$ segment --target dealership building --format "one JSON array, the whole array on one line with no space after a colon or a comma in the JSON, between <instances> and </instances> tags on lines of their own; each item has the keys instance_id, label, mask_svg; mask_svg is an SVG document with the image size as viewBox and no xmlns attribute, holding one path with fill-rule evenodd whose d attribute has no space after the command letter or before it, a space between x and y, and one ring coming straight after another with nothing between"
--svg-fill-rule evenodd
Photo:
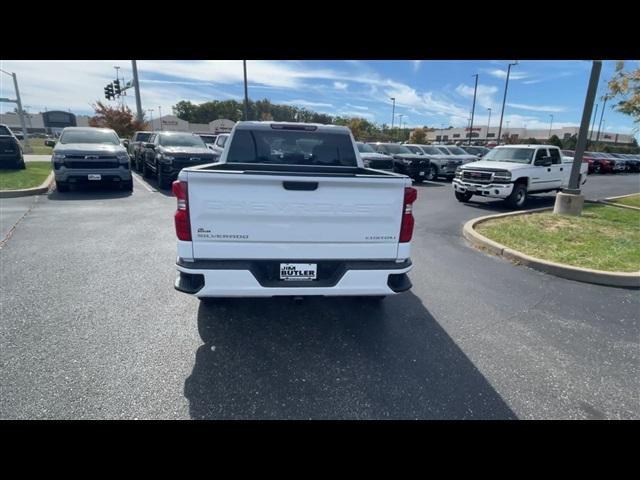
<instances>
[{"instance_id":1,"label":"dealership building","mask_svg":"<svg viewBox=\"0 0 640 480\"><path fill-rule=\"evenodd\" d=\"M426 132L427 141L434 142L465 142L469 140L470 136L472 141L496 141L498 136L498 127L490 127L488 130L486 126L474 127L472 133L469 128L459 128L437 129ZM566 139L578 134L579 127L565 127L551 130L545 129L507 128L503 127L501 133L503 143L506 140L517 142L531 138L541 141L547 141L551 136L555 135L562 140ZM607 132L601 131L599 141L617 145L629 145L633 144L634 137L629 134L625 134L608 131ZM597 130L593 131L589 130L589 138L595 140L597 136Z\"/></svg>"}]
</instances>

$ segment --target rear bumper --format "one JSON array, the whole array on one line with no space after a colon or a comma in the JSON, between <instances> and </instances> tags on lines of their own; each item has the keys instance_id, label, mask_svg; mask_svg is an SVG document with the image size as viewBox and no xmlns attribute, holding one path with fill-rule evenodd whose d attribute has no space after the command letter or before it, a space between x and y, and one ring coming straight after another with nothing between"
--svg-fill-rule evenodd
<instances>
[{"instance_id":1,"label":"rear bumper","mask_svg":"<svg viewBox=\"0 0 640 480\"><path fill-rule=\"evenodd\" d=\"M261 268L260 261L222 261L210 260L187 262L178 259L177 266L178 273L175 283L175 289L200 297L261 297L284 296L340 296L391 295L409 290L412 286L407 274L412 268L410 259L400 263L392 261L351 261L339 262L340 266L329 277L310 282L291 282L266 279L260 275ZM277 260L269 263L289 262ZM313 259L303 261L313 263Z\"/></svg>"}]
</instances>

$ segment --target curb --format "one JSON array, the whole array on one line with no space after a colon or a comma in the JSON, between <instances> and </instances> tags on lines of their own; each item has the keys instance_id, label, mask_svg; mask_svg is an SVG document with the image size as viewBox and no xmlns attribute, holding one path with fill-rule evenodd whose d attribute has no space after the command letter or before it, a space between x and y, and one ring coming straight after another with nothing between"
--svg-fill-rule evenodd
<instances>
[{"instance_id":1,"label":"curb","mask_svg":"<svg viewBox=\"0 0 640 480\"><path fill-rule=\"evenodd\" d=\"M516 263L550 274L563 278L583 282L609 286L631 288L640 288L640 272L610 272L571 266L535 258L509 248L487 238L475 231L474 226L492 219L510 216L523 215L543 211L553 210L553 206L537 209L484 216L469 220L463 227L463 236L475 246L483 249Z\"/></svg>"},{"instance_id":2,"label":"curb","mask_svg":"<svg viewBox=\"0 0 640 480\"><path fill-rule=\"evenodd\" d=\"M54 175L53 170L40 186L28 189L12 190L8 190L0 191L0 198L13 198L17 197L37 195L47 193L51 187L53 183L54 179Z\"/></svg>"},{"instance_id":3,"label":"curb","mask_svg":"<svg viewBox=\"0 0 640 480\"><path fill-rule=\"evenodd\" d=\"M612 206L640 211L640 208L628 205L626 205L614 202L613 200L621 199L629 197L638 195L638 193L634 193L634 194L625 195L612 197L608 197L600 201L600 203L601 203Z\"/></svg>"}]
</instances>

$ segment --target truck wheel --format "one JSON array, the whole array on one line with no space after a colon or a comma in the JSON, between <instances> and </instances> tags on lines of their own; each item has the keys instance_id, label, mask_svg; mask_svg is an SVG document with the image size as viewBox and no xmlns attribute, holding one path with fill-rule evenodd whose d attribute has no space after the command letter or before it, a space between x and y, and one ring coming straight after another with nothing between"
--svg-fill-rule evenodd
<instances>
[{"instance_id":1,"label":"truck wheel","mask_svg":"<svg viewBox=\"0 0 640 480\"><path fill-rule=\"evenodd\" d=\"M526 204L527 198L527 189L525 185L521 183L515 184L512 192L506 200L509 206L513 208L522 208Z\"/></svg>"},{"instance_id":2,"label":"truck wheel","mask_svg":"<svg viewBox=\"0 0 640 480\"><path fill-rule=\"evenodd\" d=\"M468 202L471 198L473 195L472 193L464 192L466 193L456 192L455 191L455 196L458 201L461 202Z\"/></svg>"},{"instance_id":3,"label":"truck wheel","mask_svg":"<svg viewBox=\"0 0 640 480\"><path fill-rule=\"evenodd\" d=\"M427 180L432 181L436 179L437 179L438 173L437 167L431 165L427 173L426 178Z\"/></svg>"},{"instance_id":4,"label":"truck wheel","mask_svg":"<svg viewBox=\"0 0 640 480\"><path fill-rule=\"evenodd\" d=\"M162 168L159 164L158 166L157 175L158 184L160 188L165 190L170 188L170 183L171 183L162 172Z\"/></svg>"},{"instance_id":5,"label":"truck wheel","mask_svg":"<svg viewBox=\"0 0 640 480\"><path fill-rule=\"evenodd\" d=\"M132 192L133 190L133 180L131 179L132 180L122 182L121 186L122 190L129 192Z\"/></svg>"},{"instance_id":6,"label":"truck wheel","mask_svg":"<svg viewBox=\"0 0 640 480\"><path fill-rule=\"evenodd\" d=\"M148 167L145 159L143 159L142 162L142 174L144 178L150 178L151 174L151 173Z\"/></svg>"},{"instance_id":7,"label":"truck wheel","mask_svg":"<svg viewBox=\"0 0 640 480\"><path fill-rule=\"evenodd\" d=\"M601 169L600 165L596 164L594 167L593 171L595 174L599 174L601 173Z\"/></svg>"}]
</instances>

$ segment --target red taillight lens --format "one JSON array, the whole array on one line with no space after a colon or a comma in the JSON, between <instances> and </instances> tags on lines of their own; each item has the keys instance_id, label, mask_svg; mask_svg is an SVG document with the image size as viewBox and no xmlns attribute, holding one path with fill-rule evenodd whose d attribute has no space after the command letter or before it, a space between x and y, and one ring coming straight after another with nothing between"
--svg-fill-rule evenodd
<instances>
[{"instance_id":1,"label":"red taillight lens","mask_svg":"<svg viewBox=\"0 0 640 480\"><path fill-rule=\"evenodd\" d=\"M417 200L417 190L412 187L405 187L404 200L400 237L399 241L402 243L411 241L414 225L414 218L412 214L412 204Z\"/></svg>"},{"instance_id":2,"label":"red taillight lens","mask_svg":"<svg viewBox=\"0 0 640 480\"><path fill-rule=\"evenodd\" d=\"M188 186L187 182L181 181L174 181L172 185L172 191L177 199L177 210L174 217L175 223L176 234L179 240L188 241L192 240L191 234L188 199Z\"/></svg>"}]
</instances>

